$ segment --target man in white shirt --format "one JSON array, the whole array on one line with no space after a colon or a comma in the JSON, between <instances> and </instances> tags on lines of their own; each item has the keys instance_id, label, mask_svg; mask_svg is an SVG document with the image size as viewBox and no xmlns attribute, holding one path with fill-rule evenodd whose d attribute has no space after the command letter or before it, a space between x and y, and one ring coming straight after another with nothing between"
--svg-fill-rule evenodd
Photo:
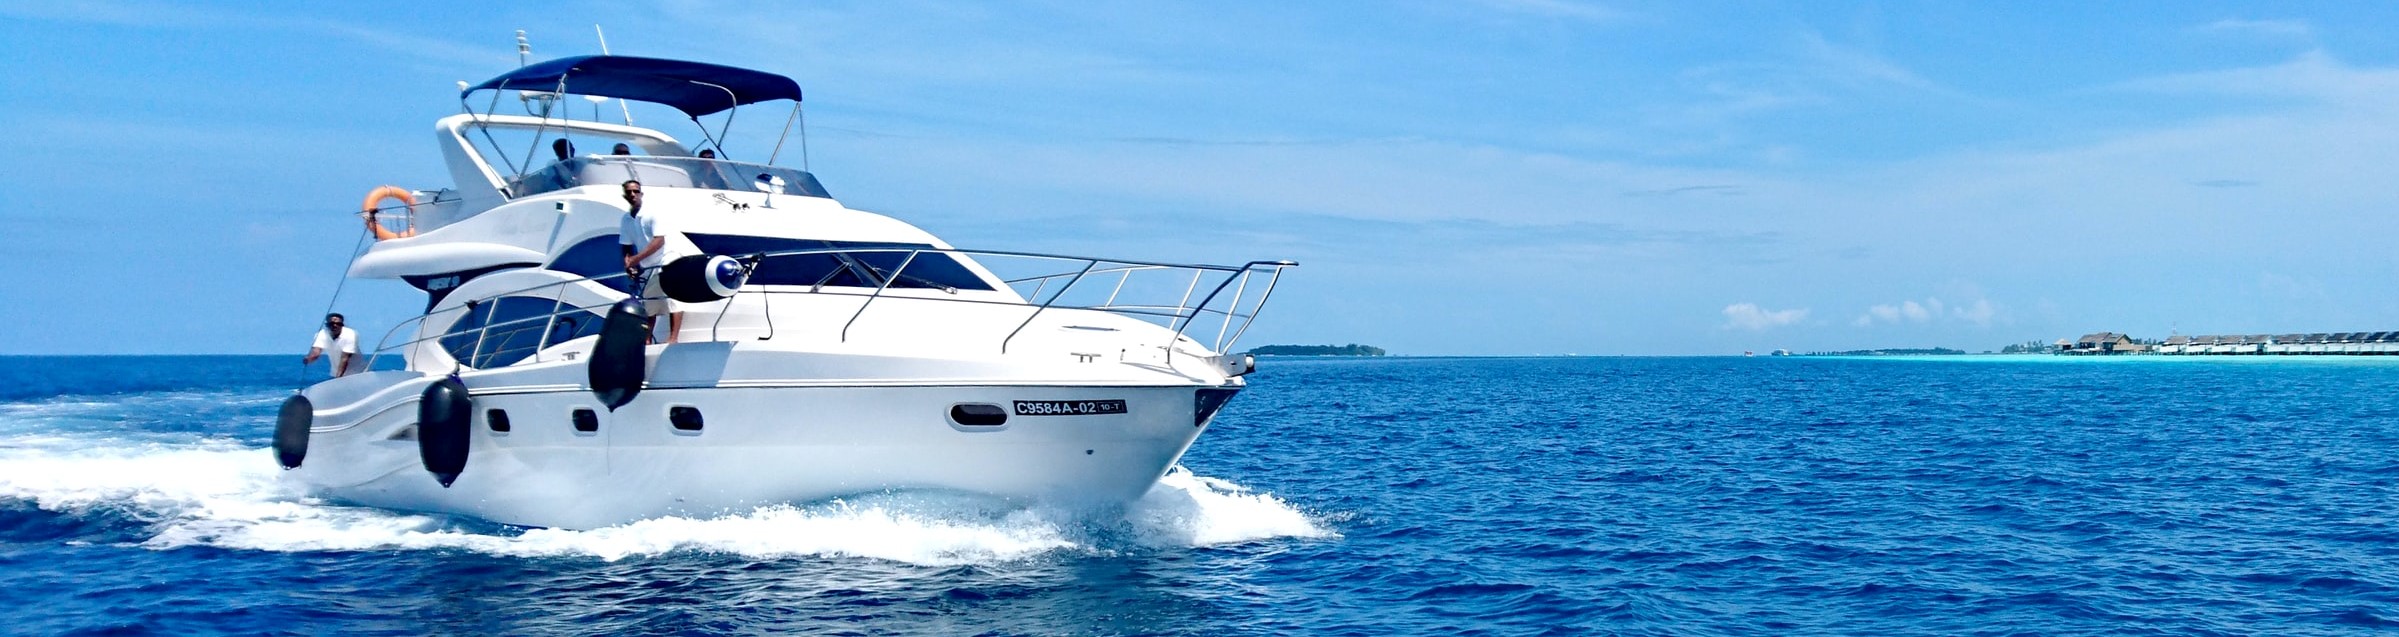
<instances>
[{"instance_id":1,"label":"man in white shirt","mask_svg":"<svg viewBox=\"0 0 2399 637\"><path fill-rule=\"evenodd\" d=\"M346 329L344 315L333 313L326 316L324 328L316 334L313 345L303 360L304 365L313 363L320 357L330 353L332 357L331 377L341 377L350 371L353 360L357 358L357 338L355 330Z\"/></svg>"},{"instance_id":2,"label":"man in white shirt","mask_svg":"<svg viewBox=\"0 0 2399 637\"><path fill-rule=\"evenodd\" d=\"M667 261L668 235L673 231L663 227L656 214L642 214L643 202L642 184L635 179L622 183L623 196L629 205L627 215L620 220L620 246L629 280L647 279L639 293L646 311L653 319L662 312L669 316L669 328L666 343L677 343L683 314L680 305L664 295L659 279L661 265Z\"/></svg>"}]
</instances>

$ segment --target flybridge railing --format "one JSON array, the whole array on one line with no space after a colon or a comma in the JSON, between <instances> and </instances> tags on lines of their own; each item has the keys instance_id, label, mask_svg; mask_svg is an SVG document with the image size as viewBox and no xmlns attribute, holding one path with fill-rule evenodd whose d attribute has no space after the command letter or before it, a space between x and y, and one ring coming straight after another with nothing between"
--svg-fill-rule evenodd
<instances>
[{"instance_id":1,"label":"flybridge railing","mask_svg":"<svg viewBox=\"0 0 2399 637\"><path fill-rule=\"evenodd\" d=\"M894 289L933 290L943 295L908 294L905 300L1023 307L1030 310L998 344L1002 353L1033 322L1052 310L1090 310L1138 318L1174 331L1164 349L1170 363L1177 343L1187 338L1220 353L1237 344L1270 298L1284 270L1298 264L1290 261L1252 261L1238 266L1127 261L1026 252L905 247L842 247L786 250L732 255L750 269L750 280L723 303L702 342L716 342L732 304L752 295L758 297L767 340L775 334L772 296L794 294L861 297L865 299L841 325L837 338L846 342L852 327ZM566 287L585 282L599 283L622 294L619 273L547 283L483 296L467 304L421 315L394 326L378 341L375 356L440 340L445 347L474 342L459 364L473 367L504 359L508 365L539 350L597 329L593 315L604 314L610 303L580 306L564 302ZM1016 294L960 294L964 287L942 283L943 275L919 276L908 269L937 270L941 261L974 263ZM435 317L479 312L485 317L475 328L390 342L402 329ZM496 308L477 309L513 297L553 301L551 310L494 322ZM762 275L816 281L813 285L755 283ZM522 336L539 329L530 345L518 345ZM977 274L972 285L988 290L988 282ZM556 339L564 325L568 338ZM849 284L827 284L838 278Z\"/></svg>"}]
</instances>

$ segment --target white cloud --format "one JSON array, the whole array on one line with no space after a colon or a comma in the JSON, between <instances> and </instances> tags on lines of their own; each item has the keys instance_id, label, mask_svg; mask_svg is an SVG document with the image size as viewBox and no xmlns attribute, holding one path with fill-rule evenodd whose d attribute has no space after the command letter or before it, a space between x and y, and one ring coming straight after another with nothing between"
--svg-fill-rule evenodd
<instances>
[{"instance_id":1,"label":"white cloud","mask_svg":"<svg viewBox=\"0 0 2399 637\"><path fill-rule=\"evenodd\" d=\"M1986 299L1978 299L1971 304L1953 309L1953 315L1956 319L1982 327L1987 327L1991 325L1997 313L1995 306Z\"/></svg>"},{"instance_id":2,"label":"white cloud","mask_svg":"<svg viewBox=\"0 0 2399 637\"><path fill-rule=\"evenodd\" d=\"M1987 299L1978 298L1969 303L1955 304L1943 301L1936 297L1928 297L1920 302L1916 300L1906 300L1895 303L1873 305L1851 322L1855 326L1868 327L1880 324L1929 324L1939 322L1953 322L1989 327L1998 315L1998 307Z\"/></svg>"},{"instance_id":3,"label":"white cloud","mask_svg":"<svg viewBox=\"0 0 2399 637\"><path fill-rule=\"evenodd\" d=\"M1722 311L1727 320L1726 328L1756 331L1797 323L1805 319L1809 312L1806 308L1779 310L1766 310L1753 303L1744 302L1726 306Z\"/></svg>"},{"instance_id":4,"label":"white cloud","mask_svg":"<svg viewBox=\"0 0 2399 637\"><path fill-rule=\"evenodd\" d=\"M1812 31L1803 34L1803 46L1808 58L1813 62L1812 68L1821 78L1852 85L1885 84L1936 92L1949 92L1945 88L1889 59L1866 50L1837 44Z\"/></svg>"},{"instance_id":5,"label":"white cloud","mask_svg":"<svg viewBox=\"0 0 2399 637\"><path fill-rule=\"evenodd\" d=\"M2399 91L2399 68L2353 66L2322 50L2310 50L2279 64L2164 75L2122 82L2109 87L2116 90L2182 95L2211 95L2309 98L2336 104L2380 107L2386 105L2392 94Z\"/></svg>"}]
</instances>

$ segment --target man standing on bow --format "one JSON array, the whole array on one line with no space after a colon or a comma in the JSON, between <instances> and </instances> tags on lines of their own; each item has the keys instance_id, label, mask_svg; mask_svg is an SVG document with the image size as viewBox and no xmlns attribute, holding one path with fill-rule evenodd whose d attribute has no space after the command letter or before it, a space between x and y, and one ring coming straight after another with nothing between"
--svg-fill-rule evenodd
<instances>
[{"instance_id":1,"label":"man standing on bow","mask_svg":"<svg viewBox=\"0 0 2399 637\"><path fill-rule=\"evenodd\" d=\"M324 327L315 336L312 347L303 360L304 365L313 364L320 356L331 355L332 363L331 377L338 378L349 372L351 365L357 354L357 339L355 331L346 329L344 315L333 313L326 316Z\"/></svg>"},{"instance_id":2,"label":"man standing on bow","mask_svg":"<svg viewBox=\"0 0 2399 637\"><path fill-rule=\"evenodd\" d=\"M678 304L664 296L659 278L661 265L665 262L668 229L663 229L656 213L644 214L642 184L636 180L628 180L622 184L623 195L628 205L627 215L620 220L620 247L624 255L624 266L630 282L639 283L636 293L642 300L653 329L656 315L666 313L670 319L666 343L677 343L683 314Z\"/></svg>"}]
</instances>

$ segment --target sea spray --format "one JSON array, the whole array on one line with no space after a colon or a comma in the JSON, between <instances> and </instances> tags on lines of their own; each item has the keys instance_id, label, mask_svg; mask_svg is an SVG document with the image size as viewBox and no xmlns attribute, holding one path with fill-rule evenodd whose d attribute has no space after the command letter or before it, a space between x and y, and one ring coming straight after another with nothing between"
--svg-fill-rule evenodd
<instances>
[{"instance_id":1,"label":"sea spray","mask_svg":"<svg viewBox=\"0 0 2399 637\"><path fill-rule=\"evenodd\" d=\"M227 397L137 395L123 398L112 415L106 400L8 406L9 420L43 422L42 432L0 437L0 502L16 501L56 515L109 518L145 548L168 550L195 546L285 552L449 549L516 557L588 557L611 561L689 551L724 553L762 559L794 557L865 558L924 565L978 564L1017 560L1057 551L1109 552L1133 546L1155 548L1212 546L1286 538L1333 538L1333 531L1283 500L1176 467L1146 496L1119 509L1092 511L1056 509L957 493L904 491L864 494L834 501L765 507L740 514L704 519L667 517L590 530L524 529L451 516L413 514L337 504L308 496L281 477L268 450L220 438L128 439L97 427L61 426L61 422L155 417L188 401Z\"/></svg>"}]
</instances>

